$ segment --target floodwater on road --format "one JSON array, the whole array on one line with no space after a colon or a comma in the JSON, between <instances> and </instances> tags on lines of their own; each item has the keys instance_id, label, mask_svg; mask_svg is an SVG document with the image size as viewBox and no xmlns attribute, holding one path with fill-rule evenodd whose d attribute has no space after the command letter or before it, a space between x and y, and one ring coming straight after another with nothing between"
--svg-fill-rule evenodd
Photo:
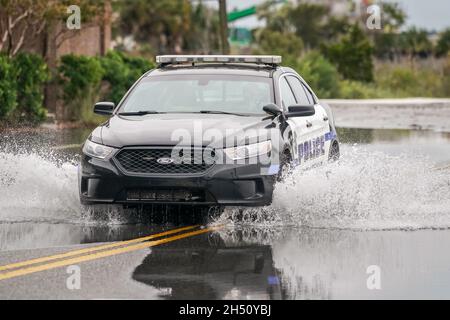
<instances>
[{"instance_id":1,"label":"floodwater on road","mask_svg":"<svg viewBox=\"0 0 450 320\"><path fill-rule=\"evenodd\" d=\"M450 242L450 133L405 130L338 129L343 146L340 162L305 172L296 172L276 189L274 203L268 208L241 211L227 208L216 223L226 225L220 230L146 249L137 261L131 259L121 285L131 287L139 284L139 298L184 299L307 299L450 298L450 256L446 249ZM77 187L77 152L90 130L67 130L63 131L0 132L0 265L13 262L36 251L48 253L65 248L133 239L176 227L173 222L156 224L147 216L124 216L113 210L100 216L83 211L78 202ZM29 292L21 287L46 287L42 282L25 281L12 282L14 293L7 292L0 280L0 298L28 298ZM103 275L117 266L106 263L90 267L91 276ZM112 298L114 288L106 286L102 291L76 297ZM72 298L64 291L54 292L47 290L45 298ZM373 269L378 273L379 286L373 287Z\"/></svg>"}]
</instances>

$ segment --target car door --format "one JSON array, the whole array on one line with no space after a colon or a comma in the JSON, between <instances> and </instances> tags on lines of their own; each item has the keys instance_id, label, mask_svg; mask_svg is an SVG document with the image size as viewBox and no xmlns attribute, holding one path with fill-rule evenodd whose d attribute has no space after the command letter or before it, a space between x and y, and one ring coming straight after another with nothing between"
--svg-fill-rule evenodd
<instances>
[{"instance_id":1,"label":"car door","mask_svg":"<svg viewBox=\"0 0 450 320\"><path fill-rule=\"evenodd\" d=\"M313 130L312 126L313 116L309 116L307 117L293 117L287 119L287 123L291 130L287 131L289 136L284 138L289 139L291 146L291 153L293 160L294 164L301 164L303 161L303 141L307 141L308 139L313 137L312 134ZM299 104L287 79L287 76L282 76L279 81L279 86L281 98L282 107L285 112L289 112L288 111L289 106L297 105Z\"/></svg>"},{"instance_id":2,"label":"car door","mask_svg":"<svg viewBox=\"0 0 450 320\"><path fill-rule=\"evenodd\" d=\"M292 89L298 105L314 105L315 109L315 113L314 116L294 118L293 121L296 122L295 129L295 135L297 158L300 164L303 164L303 167L315 164L322 161L326 156L325 136L327 123L326 124L327 119L324 116L324 110L321 106L317 104L315 99L305 84L296 75L287 75L286 79Z\"/></svg>"},{"instance_id":3,"label":"car door","mask_svg":"<svg viewBox=\"0 0 450 320\"><path fill-rule=\"evenodd\" d=\"M316 119L318 126L318 137L320 137L320 142L322 146L324 145L324 150L321 150L322 157L321 155L322 160L327 160L329 156L330 147L333 136L331 131L330 120L326 110L320 103L313 93L310 87L302 80L301 81L302 85L308 98L310 102L314 104L316 112ZM322 138L324 138L324 143Z\"/></svg>"}]
</instances>

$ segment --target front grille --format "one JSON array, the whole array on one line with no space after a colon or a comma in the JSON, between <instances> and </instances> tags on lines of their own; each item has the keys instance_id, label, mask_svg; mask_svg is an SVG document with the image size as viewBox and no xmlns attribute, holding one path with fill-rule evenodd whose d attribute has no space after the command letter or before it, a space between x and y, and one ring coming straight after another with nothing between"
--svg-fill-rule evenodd
<instances>
[{"instance_id":1,"label":"front grille","mask_svg":"<svg viewBox=\"0 0 450 320\"><path fill-rule=\"evenodd\" d=\"M157 175L176 174L201 174L210 168L213 164L210 157L215 157L214 152L209 149L201 148L197 149L191 148L176 150L177 154L177 158L173 160L172 148L128 148L120 151L115 157L119 165L124 173L140 175L153 174ZM168 161L174 161L172 164ZM183 152L188 153L183 155Z\"/></svg>"}]
</instances>

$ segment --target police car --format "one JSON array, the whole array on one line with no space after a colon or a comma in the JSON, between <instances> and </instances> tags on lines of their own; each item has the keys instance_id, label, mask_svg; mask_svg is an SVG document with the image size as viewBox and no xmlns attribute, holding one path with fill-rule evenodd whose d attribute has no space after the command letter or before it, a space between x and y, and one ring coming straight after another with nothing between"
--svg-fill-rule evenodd
<instances>
[{"instance_id":1,"label":"police car","mask_svg":"<svg viewBox=\"0 0 450 320\"><path fill-rule=\"evenodd\" d=\"M280 56L169 55L156 57L157 68L146 72L131 88L117 105L112 102L100 102L95 105L93 112L110 117L107 121L95 129L84 144L81 164L79 168L79 191L81 202L88 205L101 204L120 204L128 206L154 204L213 206L264 206L271 203L276 182L282 180L288 168L294 166L305 168L339 158L339 144L330 107L321 102L301 76L291 68L280 66L282 60Z\"/></svg>"}]
</instances>

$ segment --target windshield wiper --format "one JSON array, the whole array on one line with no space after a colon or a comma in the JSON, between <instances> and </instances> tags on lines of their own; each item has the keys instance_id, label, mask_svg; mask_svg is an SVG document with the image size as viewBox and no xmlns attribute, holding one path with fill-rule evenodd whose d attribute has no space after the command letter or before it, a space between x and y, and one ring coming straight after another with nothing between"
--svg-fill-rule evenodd
<instances>
[{"instance_id":1,"label":"windshield wiper","mask_svg":"<svg viewBox=\"0 0 450 320\"><path fill-rule=\"evenodd\" d=\"M138 116L152 114L158 114L162 113L157 111L151 110L147 111L142 111L128 112L124 112L118 113L118 115L125 116Z\"/></svg>"},{"instance_id":2,"label":"windshield wiper","mask_svg":"<svg viewBox=\"0 0 450 320\"><path fill-rule=\"evenodd\" d=\"M223 111L209 110L202 110L198 112L204 114L224 114L231 115L244 116L248 116L250 115L239 113L227 112Z\"/></svg>"}]
</instances>

